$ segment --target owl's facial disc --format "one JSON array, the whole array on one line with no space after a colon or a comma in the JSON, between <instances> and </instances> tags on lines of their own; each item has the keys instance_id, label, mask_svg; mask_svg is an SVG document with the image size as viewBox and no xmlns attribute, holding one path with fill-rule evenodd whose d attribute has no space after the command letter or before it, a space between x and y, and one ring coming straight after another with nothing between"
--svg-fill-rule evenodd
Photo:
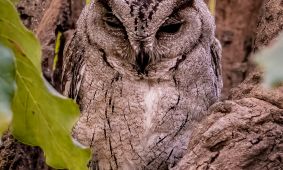
<instances>
[{"instance_id":1,"label":"owl's facial disc","mask_svg":"<svg viewBox=\"0 0 283 170\"><path fill-rule=\"evenodd\" d=\"M157 73L161 67L158 65L163 65L162 72L165 70L170 70L172 64L169 66L163 63L174 63L179 58L188 53L201 36L202 22L195 7L194 0L96 0L93 4L93 9L96 13L90 21L95 23L92 29L95 33L93 39L100 48L104 49L108 52L107 56L114 58L116 63L112 65L121 65L126 63L131 69L127 69L136 74L146 76ZM164 69L164 64L168 67Z\"/></svg>"}]
</instances>

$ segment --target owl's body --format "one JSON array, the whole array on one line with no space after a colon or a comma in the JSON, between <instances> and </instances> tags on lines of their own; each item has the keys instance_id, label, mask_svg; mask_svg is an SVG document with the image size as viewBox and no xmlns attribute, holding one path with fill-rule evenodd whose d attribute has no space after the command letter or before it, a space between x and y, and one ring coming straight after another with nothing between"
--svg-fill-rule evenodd
<instances>
[{"instance_id":1,"label":"owl's body","mask_svg":"<svg viewBox=\"0 0 283 170\"><path fill-rule=\"evenodd\" d=\"M218 99L222 85L219 60L220 46L214 36L214 22L202 0L106 0L95 0L85 8L79 20L77 30L66 51L63 72L63 79L64 93L76 99L81 108L82 115L74 130L74 135L81 143L91 146L94 154L95 167L103 170L114 169L167 169L174 166L186 152L191 131L190 126L194 120L202 117L205 110Z\"/></svg>"}]
</instances>

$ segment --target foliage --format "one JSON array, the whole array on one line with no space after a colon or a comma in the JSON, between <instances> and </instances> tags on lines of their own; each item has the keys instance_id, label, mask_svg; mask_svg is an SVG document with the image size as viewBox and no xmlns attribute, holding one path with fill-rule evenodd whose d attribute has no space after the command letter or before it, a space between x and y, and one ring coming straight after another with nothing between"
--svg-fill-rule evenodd
<instances>
[{"instance_id":1,"label":"foliage","mask_svg":"<svg viewBox=\"0 0 283 170\"><path fill-rule=\"evenodd\" d=\"M43 150L45 154L47 164L55 168L61 169L66 168L76 170L80 170L87 169L87 164L90 158L90 151L75 144L70 134L72 127L78 118L79 116L79 107L71 100L65 98L57 93L48 83L44 81L41 71L41 48L39 43L32 32L28 31L23 25L20 20L18 14L10 0L0 0L0 42L11 49L12 49L15 55L16 63L16 83L18 88L13 99L12 105L13 117L11 128L13 135L22 142L34 146L40 146ZM0 89L3 93L8 93L2 89ZM9 70L12 71L12 66Z\"/></svg>"},{"instance_id":2,"label":"foliage","mask_svg":"<svg viewBox=\"0 0 283 170\"><path fill-rule=\"evenodd\" d=\"M283 35L282 33L279 37L278 41L271 47L269 48L267 48L261 52L260 52L256 58L256 62L264 69L264 85L268 87L274 87L278 85L283 82Z\"/></svg>"},{"instance_id":3,"label":"foliage","mask_svg":"<svg viewBox=\"0 0 283 170\"><path fill-rule=\"evenodd\" d=\"M17 4L19 0L11 0L12 3Z\"/></svg>"},{"instance_id":4,"label":"foliage","mask_svg":"<svg viewBox=\"0 0 283 170\"><path fill-rule=\"evenodd\" d=\"M11 105L16 87L15 82L15 68L14 57L11 51L4 47L0 45L0 140L4 131L8 129L8 127L11 122L12 118L12 114Z\"/></svg>"}]
</instances>

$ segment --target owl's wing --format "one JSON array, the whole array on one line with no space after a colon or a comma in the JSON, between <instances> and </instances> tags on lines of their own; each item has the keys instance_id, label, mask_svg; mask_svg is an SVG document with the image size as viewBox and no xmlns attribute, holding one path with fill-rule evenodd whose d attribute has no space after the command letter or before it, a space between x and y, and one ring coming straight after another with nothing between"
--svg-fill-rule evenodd
<instances>
[{"instance_id":1,"label":"owl's wing","mask_svg":"<svg viewBox=\"0 0 283 170\"><path fill-rule=\"evenodd\" d=\"M215 75L217 79L217 84L218 88L216 89L222 89L223 85L222 76L221 57L222 51L221 45L218 39L215 38L213 43L212 43L210 48L211 56L211 61L215 74ZM220 95L220 92L219 93Z\"/></svg>"},{"instance_id":2,"label":"owl's wing","mask_svg":"<svg viewBox=\"0 0 283 170\"><path fill-rule=\"evenodd\" d=\"M70 39L69 43L67 43L65 48L64 55L62 72L61 81L61 89L64 95L74 99L76 100L77 98L80 87L84 72L84 47L82 47L80 42L80 38L74 33L72 38Z\"/></svg>"}]
</instances>

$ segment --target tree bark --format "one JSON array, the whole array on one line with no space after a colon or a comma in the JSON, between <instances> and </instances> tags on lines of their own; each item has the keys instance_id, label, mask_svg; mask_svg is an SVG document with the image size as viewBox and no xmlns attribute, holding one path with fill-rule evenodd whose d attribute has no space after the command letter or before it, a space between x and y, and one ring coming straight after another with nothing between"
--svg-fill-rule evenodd
<instances>
[{"instance_id":1,"label":"tree bark","mask_svg":"<svg viewBox=\"0 0 283 170\"><path fill-rule=\"evenodd\" d=\"M262 77L261 72L250 63L250 59L251 53L270 44L283 28L283 6L281 0L252 0L248 1L236 0L222 0L217 2L216 16L217 28L217 35L223 46L223 59L225 90L224 96L228 96L229 100L217 103L210 108L208 112L209 116L194 125L195 129L191 140L188 145L188 152L182 160L174 169L270 169L282 169L283 165L283 87L273 90L263 89L260 85ZM59 0L22 0L18 6L21 18L26 26L34 31L40 39L43 46L43 71L47 79L52 82L55 87L59 87L56 83L56 74L52 70L56 36L59 31L63 32L62 47L68 38L68 31L75 28L75 22L83 6L83 1L69 0L57 1ZM36 169L52 169L44 164L44 156L42 152L39 148L26 146L18 142L8 134L3 139L3 145L0 146L0 169L23 170L27 169L31 170ZM59 50L59 60L57 64L60 65L60 57L63 57ZM230 88L237 86L230 92Z\"/></svg>"}]
</instances>

